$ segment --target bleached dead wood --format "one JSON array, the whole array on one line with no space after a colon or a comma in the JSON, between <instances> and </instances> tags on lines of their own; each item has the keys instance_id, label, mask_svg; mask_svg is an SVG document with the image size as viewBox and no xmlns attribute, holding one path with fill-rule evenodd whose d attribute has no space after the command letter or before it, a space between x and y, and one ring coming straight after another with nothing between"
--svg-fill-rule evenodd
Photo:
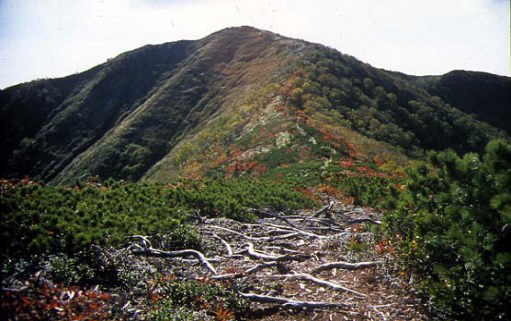
<instances>
[{"instance_id":1,"label":"bleached dead wood","mask_svg":"<svg viewBox=\"0 0 511 321\"><path fill-rule=\"evenodd\" d=\"M251 293L244 293L240 292L239 294L246 299L251 301L263 303L276 303L282 305L283 307L296 308L307 308L311 309L318 308L349 308L351 305L343 303L331 303L327 302L307 301L303 301L295 300L287 298L262 295Z\"/></svg>"},{"instance_id":2,"label":"bleached dead wood","mask_svg":"<svg viewBox=\"0 0 511 321\"><path fill-rule=\"evenodd\" d=\"M333 282L317 278L309 274L305 273L292 273L294 274L276 275L271 275L266 278L278 278L295 279L306 280L316 284L330 288L337 291L341 291L351 293L356 295L360 297L367 297L367 295L365 294L348 288Z\"/></svg>"},{"instance_id":3,"label":"bleached dead wood","mask_svg":"<svg viewBox=\"0 0 511 321\"><path fill-rule=\"evenodd\" d=\"M152 243L150 241L147 236L139 235L131 235L133 236L129 236L128 239L132 239L141 241L142 242L142 246L146 248L150 248L152 247ZM130 246L134 245L135 244L131 244Z\"/></svg>"},{"instance_id":4,"label":"bleached dead wood","mask_svg":"<svg viewBox=\"0 0 511 321\"><path fill-rule=\"evenodd\" d=\"M267 223L264 225L281 229L287 229L303 235L315 238L322 238L325 236L320 235L300 229L294 227L278 225L276 224Z\"/></svg>"},{"instance_id":5,"label":"bleached dead wood","mask_svg":"<svg viewBox=\"0 0 511 321\"><path fill-rule=\"evenodd\" d=\"M370 218L360 218L358 219L354 219L347 222L344 224L352 225L354 224L369 223L380 225L382 224L382 222L378 220L374 220Z\"/></svg>"},{"instance_id":6,"label":"bleached dead wood","mask_svg":"<svg viewBox=\"0 0 511 321\"><path fill-rule=\"evenodd\" d=\"M133 254L139 255L143 255L161 257L180 257L193 256L204 266L211 272L217 275L217 271L204 255L204 254L196 250L190 249L179 250L173 251L165 251L153 248L147 238L139 235L135 235L130 238L138 239L143 241L143 245L133 244L130 247Z\"/></svg>"},{"instance_id":7,"label":"bleached dead wood","mask_svg":"<svg viewBox=\"0 0 511 321\"><path fill-rule=\"evenodd\" d=\"M308 227L309 230L322 231L326 232L330 232L341 233L345 231L342 229L331 227Z\"/></svg>"},{"instance_id":8,"label":"bleached dead wood","mask_svg":"<svg viewBox=\"0 0 511 321\"><path fill-rule=\"evenodd\" d=\"M329 204L320 209L314 213L310 216L304 219L308 219L311 218L316 217L325 212L327 212L331 210L334 204L334 202L332 201L330 201Z\"/></svg>"},{"instance_id":9,"label":"bleached dead wood","mask_svg":"<svg viewBox=\"0 0 511 321\"><path fill-rule=\"evenodd\" d=\"M354 270L364 268L371 267L385 263L382 261L376 261L364 262L352 263L340 261L336 262L331 262L324 264L321 265L312 270L312 273L315 273L330 269L339 268L350 270Z\"/></svg>"},{"instance_id":10,"label":"bleached dead wood","mask_svg":"<svg viewBox=\"0 0 511 321\"><path fill-rule=\"evenodd\" d=\"M271 217L282 221L289 225L293 227L296 227L290 220L285 217L282 212L279 212L279 214L274 214L267 210L258 210L257 212L265 216Z\"/></svg>"},{"instance_id":11,"label":"bleached dead wood","mask_svg":"<svg viewBox=\"0 0 511 321\"><path fill-rule=\"evenodd\" d=\"M292 232L282 235L263 237L255 237L249 236L231 229L219 226L213 225L209 225L209 227L210 227L228 232L239 236L247 240L254 241L272 241L284 239L291 238L298 235L298 233Z\"/></svg>"},{"instance_id":12,"label":"bleached dead wood","mask_svg":"<svg viewBox=\"0 0 511 321\"><path fill-rule=\"evenodd\" d=\"M237 253L243 254L246 253L251 257L264 260L279 261L301 261L310 258L310 255L303 254L285 255L276 256L257 251L254 248L254 243L248 242L243 246L244 250Z\"/></svg>"},{"instance_id":13,"label":"bleached dead wood","mask_svg":"<svg viewBox=\"0 0 511 321\"><path fill-rule=\"evenodd\" d=\"M212 236L221 241L221 243L225 246L228 253L228 256L232 256L233 255L233 251L232 248L229 243L219 236L217 234L213 233Z\"/></svg>"},{"instance_id":14,"label":"bleached dead wood","mask_svg":"<svg viewBox=\"0 0 511 321\"><path fill-rule=\"evenodd\" d=\"M278 250L284 252L296 254L301 254L301 252L299 251L294 250L283 247L275 246L266 246L263 248L273 250Z\"/></svg>"},{"instance_id":15,"label":"bleached dead wood","mask_svg":"<svg viewBox=\"0 0 511 321\"><path fill-rule=\"evenodd\" d=\"M265 262L267 263L262 263L255 266L246 270L245 273L246 274L256 273L257 272L265 268L277 266L281 265L283 263L277 262Z\"/></svg>"},{"instance_id":16,"label":"bleached dead wood","mask_svg":"<svg viewBox=\"0 0 511 321\"><path fill-rule=\"evenodd\" d=\"M257 272L265 268L273 267L277 267L282 268L284 267L281 262L266 262L268 263L263 263L255 265L255 266L244 271L243 272L218 275L213 276L212 279L220 280L229 279L234 279L244 277Z\"/></svg>"}]
</instances>

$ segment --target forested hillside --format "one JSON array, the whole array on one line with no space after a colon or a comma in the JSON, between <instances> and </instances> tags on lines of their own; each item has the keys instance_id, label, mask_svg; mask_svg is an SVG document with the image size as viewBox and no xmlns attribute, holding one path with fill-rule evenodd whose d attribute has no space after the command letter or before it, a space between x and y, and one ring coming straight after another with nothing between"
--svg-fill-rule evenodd
<instances>
[{"instance_id":1,"label":"forested hillside","mask_svg":"<svg viewBox=\"0 0 511 321\"><path fill-rule=\"evenodd\" d=\"M134 180L167 181L178 176L203 176L210 172L227 174L233 167L263 170L280 165L270 159L284 153L291 164L298 154L304 160L328 156L330 151L339 157L349 157L372 162L377 155L384 161L403 161L403 155L420 158L424 150L452 148L459 152L480 151L491 138L506 137L510 78L478 73L456 72L436 77L413 77L377 69L327 47L289 38L248 27L223 29L203 39L148 46L123 54L86 72L59 79L40 80L8 88L0 92L1 146L5 156L0 167L2 177L31 177L56 183L70 183L93 176Z\"/></svg>"}]
</instances>

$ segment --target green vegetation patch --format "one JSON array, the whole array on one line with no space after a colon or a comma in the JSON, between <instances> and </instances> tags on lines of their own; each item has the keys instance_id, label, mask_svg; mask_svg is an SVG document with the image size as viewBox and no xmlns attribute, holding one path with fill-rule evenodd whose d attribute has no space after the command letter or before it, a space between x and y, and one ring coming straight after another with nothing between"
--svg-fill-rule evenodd
<instances>
[{"instance_id":1,"label":"green vegetation patch","mask_svg":"<svg viewBox=\"0 0 511 321\"><path fill-rule=\"evenodd\" d=\"M255 218L248 209L262 207L270 207L281 210L286 209L294 209L313 206L312 202L285 185L276 185L269 181L240 179L238 180L219 180L200 183L182 182L175 186L151 184L140 184L109 181L104 184L86 184L81 187L70 188L40 185L31 182L14 184L4 180L0 187L1 241L4 246L1 257L5 259L36 254L67 253L71 254L81 250L92 244L114 246L122 245L127 236L137 234L150 235L165 234L171 236L171 248L196 248L200 246L198 237L191 226L187 228L191 213L198 213L205 216L223 216L247 221Z\"/></svg>"},{"instance_id":2,"label":"green vegetation patch","mask_svg":"<svg viewBox=\"0 0 511 321\"><path fill-rule=\"evenodd\" d=\"M227 286L206 280L195 280L185 281L171 280L159 285L160 289L158 294L158 298L153 310L150 314L151 320L165 321L204 320L205 315L215 316L215 320L236 320L248 310L249 304L244 298L242 298L232 286Z\"/></svg>"},{"instance_id":3,"label":"green vegetation patch","mask_svg":"<svg viewBox=\"0 0 511 321\"><path fill-rule=\"evenodd\" d=\"M400 240L403 258L410 268L418 272L425 295L434 303L437 314L447 319L466 320L472 319L497 320L510 319L509 310L507 306L511 300L511 229L511 143L503 141L492 141L486 148L484 155L470 154L461 157L452 151L430 154L431 163L421 165L409 171L409 177L406 190L400 195L397 209L386 215L385 222L388 233Z\"/></svg>"}]
</instances>

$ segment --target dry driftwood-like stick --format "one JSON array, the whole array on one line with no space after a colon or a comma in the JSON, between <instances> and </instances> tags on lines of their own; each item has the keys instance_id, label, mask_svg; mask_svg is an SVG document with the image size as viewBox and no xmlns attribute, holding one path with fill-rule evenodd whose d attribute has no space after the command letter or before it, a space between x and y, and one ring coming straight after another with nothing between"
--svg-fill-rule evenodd
<instances>
[{"instance_id":1,"label":"dry driftwood-like stick","mask_svg":"<svg viewBox=\"0 0 511 321\"><path fill-rule=\"evenodd\" d=\"M263 248L273 250L278 250L289 253L298 254L303 254L299 251L298 251L290 249L284 247L274 246L266 246Z\"/></svg>"},{"instance_id":2,"label":"dry driftwood-like stick","mask_svg":"<svg viewBox=\"0 0 511 321\"><path fill-rule=\"evenodd\" d=\"M248 300L256 302L265 303L275 303L280 304L284 307L297 308L348 308L350 305L343 303L331 303L327 302L307 301L300 301L287 298L280 297L276 297L251 293L245 293L239 292L240 295Z\"/></svg>"},{"instance_id":3,"label":"dry driftwood-like stick","mask_svg":"<svg viewBox=\"0 0 511 321\"><path fill-rule=\"evenodd\" d=\"M255 250L254 248L254 244L250 242L248 242L242 246L246 249L239 253L246 253L250 256L256 258L266 260L276 260L280 257L271 255L261 252Z\"/></svg>"},{"instance_id":4,"label":"dry driftwood-like stick","mask_svg":"<svg viewBox=\"0 0 511 321\"><path fill-rule=\"evenodd\" d=\"M354 294L361 297L367 297L367 295L363 293L350 289L333 282L317 278L309 274L305 273L296 273L292 274L276 275L271 275L266 278L278 278L295 279L306 280L316 284L330 288L337 291L342 291Z\"/></svg>"},{"instance_id":5,"label":"dry driftwood-like stick","mask_svg":"<svg viewBox=\"0 0 511 321\"><path fill-rule=\"evenodd\" d=\"M342 229L337 228L333 227L308 227L309 230L324 231L329 232L333 232L340 233L345 231Z\"/></svg>"},{"instance_id":6,"label":"dry driftwood-like stick","mask_svg":"<svg viewBox=\"0 0 511 321\"><path fill-rule=\"evenodd\" d=\"M253 243L249 242L248 242L242 246L246 248L245 249L238 253L246 253L251 257L259 259L277 261L294 261L292 260L300 261L305 259L310 258L310 255L302 254L289 255L285 255L277 256L271 255L261 252L255 250L254 247Z\"/></svg>"},{"instance_id":7,"label":"dry driftwood-like stick","mask_svg":"<svg viewBox=\"0 0 511 321\"><path fill-rule=\"evenodd\" d=\"M211 272L214 274L217 274L217 271L201 252L195 250L189 249L173 251L164 251L152 248L153 247L142 248L144 247L137 246L136 249L132 249L133 254L153 256L160 257L175 257L194 256L204 266Z\"/></svg>"},{"instance_id":8,"label":"dry driftwood-like stick","mask_svg":"<svg viewBox=\"0 0 511 321\"><path fill-rule=\"evenodd\" d=\"M217 234L213 233L212 236L216 238L222 242L226 248L227 252L228 252L228 256L232 256L233 255L233 251L232 248L229 243L219 236Z\"/></svg>"},{"instance_id":9,"label":"dry driftwood-like stick","mask_svg":"<svg viewBox=\"0 0 511 321\"><path fill-rule=\"evenodd\" d=\"M358 219L354 219L347 222L345 223L349 225L355 224L368 223L370 223L380 225L382 224L382 222L378 220L374 220L370 218L360 218Z\"/></svg>"},{"instance_id":10,"label":"dry driftwood-like stick","mask_svg":"<svg viewBox=\"0 0 511 321\"><path fill-rule=\"evenodd\" d=\"M133 235L128 237L130 239L140 240L142 242L142 246L145 248L152 248L152 244L148 238L147 236L139 235Z\"/></svg>"},{"instance_id":11,"label":"dry driftwood-like stick","mask_svg":"<svg viewBox=\"0 0 511 321\"><path fill-rule=\"evenodd\" d=\"M272 236L264 237L252 237L238 232L231 229L219 226L213 225L208 226L210 227L226 231L244 238L251 241L272 241L290 238L295 236L299 234L297 233L291 232L287 234L283 235Z\"/></svg>"},{"instance_id":12,"label":"dry driftwood-like stick","mask_svg":"<svg viewBox=\"0 0 511 321\"><path fill-rule=\"evenodd\" d=\"M387 321L387 318L385 314L377 309L376 307L371 307L376 313L380 315L383 320L383 321Z\"/></svg>"},{"instance_id":13,"label":"dry driftwood-like stick","mask_svg":"<svg viewBox=\"0 0 511 321\"><path fill-rule=\"evenodd\" d=\"M274 214L267 210L258 210L258 213L270 217L280 220L293 227L297 227L295 225L284 216L282 212L279 212L279 214Z\"/></svg>"},{"instance_id":14,"label":"dry driftwood-like stick","mask_svg":"<svg viewBox=\"0 0 511 321\"><path fill-rule=\"evenodd\" d=\"M320 279L317 278L309 274L303 273L300 273L296 274L298 278L305 280L321 285L331 288L334 290L348 292L356 295L362 297L367 297L367 295L363 293L347 288L336 283Z\"/></svg>"},{"instance_id":15,"label":"dry driftwood-like stick","mask_svg":"<svg viewBox=\"0 0 511 321\"><path fill-rule=\"evenodd\" d=\"M328 227L333 227L331 226L342 228L344 227L340 225L340 224L333 219L331 218L311 218L306 221L311 222L315 222Z\"/></svg>"},{"instance_id":16,"label":"dry driftwood-like stick","mask_svg":"<svg viewBox=\"0 0 511 321\"><path fill-rule=\"evenodd\" d=\"M382 261L360 262L356 263L352 263L340 261L336 262L331 262L324 264L321 265L315 268L312 272L315 273L330 269L339 268L350 270L354 270L364 268L371 267L385 263Z\"/></svg>"},{"instance_id":17,"label":"dry driftwood-like stick","mask_svg":"<svg viewBox=\"0 0 511 321\"><path fill-rule=\"evenodd\" d=\"M277 266L281 265L283 263L272 261L274 262L268 262L259 264L251 268L248 269L243 273L248 274L255 273L265 268Z\"/></svg>"},{"instance_id":18,"label":"dry driftwood-like stick","mask_svg":"<svg viewBox=\"0 0 511 321\"><path fill-rule=\"evenodd\" d=\"M246 270L243 272L226 274L213 276L212 279L220 280L227 279L234 279L243 277L257 272L265 268L271 267L278 266L278 267L283 266L282 263L278 262L269 262L265 263L262 263L255 266Z\"/></svg>"},{"instance_id":19,"label":"dry driftwood-like stick","mask_svg":"<svg viewBox=\"0 0 511 321\"><path fill-rule=\"evenodd\" d=\"M285 226L274 224L268 223L264 224L267 226L274 227L280 229L288 229L296 232L297 233L311 237L316 238L322 238L325 236L320 235L300 229L292 227Z\"/></svg>"},{"instance_id":20,"label":"dry driftwood-like stick","mask_svg":"<svg viewBox=\"0 0 511 321\"><path fill-rule=\"evenodd\" d=\"M335 202L331 201L326 205L314 213L310 216L304 219L308 219L311 218L316 217L325 212L327 212L328 213L332 208Z\"/></svg>"}]
</instances>

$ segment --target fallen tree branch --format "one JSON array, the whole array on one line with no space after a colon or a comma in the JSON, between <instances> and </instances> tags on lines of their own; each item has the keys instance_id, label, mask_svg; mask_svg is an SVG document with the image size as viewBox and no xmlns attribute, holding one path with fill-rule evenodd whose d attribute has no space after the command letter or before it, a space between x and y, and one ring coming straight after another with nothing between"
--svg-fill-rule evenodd
<instances>
[{"instance_id":1,"label":"fallen tree branch","mask_svg":"<svg viewBox=\"0 0 511 321\"><path fill-rule=\"evenodd\" d=\"M291 226L296 228L296 226L285 217L282 212L279 212L280 215L271 213L270 211L266 210L258 210L257 212L266 216L274 218L282 221L286 223Z\"/></svg>"},{"instance_id":2,"label":"fallen tree branch","mask_svg":"<svg viewBox=\"0 0 511 321\"><path fill-rule=\"evenodd\" d=\"M285 239L293 237L297 235L298 235L298 233L292 232L289 233L284 235L271 236L267 237L252 237L238 232L231 229L219 226L213 225L208 226L210 227L226 231L231 233L242 237L245 239L252 241L271 241Z\"/></svg>"},{"instance_id":3,"label":"fallen tree branch","mask_svg":"<svg viewBox=\"0 0 511 321\"><path fill-rule=\"evenodd\" d=\"M334 227L308 227L309 230L323 231L330 232L341 233L345 231L343 229L339 229Z\"/></svg>"},{"instance_id":4,"label":"fallen tree branch","mask_svg":"<svg viewBox=\"0 0 511 321\"><path fill-rule=\"evenodd\" d=\"M326 212L330 211L334 204L334 202L332 201L330 201L329 204L320 209L314 213L310 216L304 219L307 219L319 216L321 214L324 212Z\"/></svg>"},{"instance_id":5,"label":"fallen tree branch","mask_svg":"<svg viewBox=\"0 0 511 321\"><path fill-rule=\"evenodd\" d=\"M143 248L139 246L137 249L133 249L132 252L133 254L160 257L178 257L193 256L204 266L211 272L214 274L217 274L217 271L201 252L195 250L189 249L173 251L164 251L152 248L151 247L147 248Z\"/></svg>"},{"instance_id":6,"label":"fallen tree branch","mask_svg":"<svg viewBox=\"0 0 511 321\"><path fill-rule=\"evenodd\" d=\"M273 250L278 250L289 253L296 254L303 254L299 251L298 251L290 249L284 247L274 246L266 246L263 248Z\"/></svg>"},{"instance_id":7,"label":"fallen tree branch","mask_svg":"<svg viewBox=\"0 0 511 321\"><path fill-rule=\"evenodd\" d=\"M370 223L380 225L382 224L382 222L378 220L374 220L370 218L360 218L358 219L354 219L347 222L345 224L351 225L353 224Z\"/></svg>"},{"instance_id":8,"label":"fallen tree branch","mask_svg":"<svg viewBox=\"0 0 511 321\"><path fill-rule=\"evenodd\" d=\"M246 248L242 251L238 253L242 254L245 253L249 255L251 257L259 259L277 261L290 261L294 260L299 261L309 258L310 258L310 255L303 254L287 255L275 256L271 255L261 252L255 250L254 247L253 243L249 242L248 242L242 246Z\"/></svg>"},{"instance_id":9,"label":"fallen tree branch","mask_svg":"<svg viewBox=\"0 0 511 321\"><path fill-rule=\"evenodd\" d=\"M352 263L340 261L338 262L331 262L324 264L321 265L312 270L312 273L315 273L330 269L339 268L350 270L354 270L364 268L371 267L385 263L382 261L376 261L366 262Z\"/></svg>"},{"instance_id":10,"label":"fallen tree branch","mask_svg":"<svg viewBox=\"0 0 511 321\"><path fill-rule=\"evenodd\" d=\"M280 229L286 229L294 231L297 233L311 237L316 238L324 238L324 236L320 235L300 229L292 227L284 226L275 224L267 223L264 225Z\"/></svg>"},{"instance_id":11,"label":"fallen tree branch","mask_svg":"<svg viewBox=\"0 0 511 321\"><path fill-rule=\"evenodd\" d=\"M279 262L268 262L266 263L262 263L255 266L246 270L244 273L247 274L255 273L265 268L277 266L283 265Z\"/></svg>"},{"instance_id":12,"label":"fallen tree branch","mask_svg":"<svg viewBox=\"0 0 511 321\"><path fill-rule=\"evenodd\" d=\"M227 252L228 252L228 256L232 256L233 255L233 251L232 248L229 243L219 236L217 234L213 233L212 236L216 238L222 242L226 248Z\"/></svg>"},{"instance_id":13,"label":"fallen tree branch","mask_svg":"<svg viewBox=\"0 0 511 321\"><path fill-rule=\"evenodd\" d=\"M307 308L311 309L318 308L347 308L352 306L344 303L331 303L327 302L307 301L301 301L280 297L276 297L251 293L244 293L240 292L239 294L246 299L251 301L263 303L276 303L282 305L283 307L298 308Z\"/></svg>"},{"instance_id":14,"label":"fallen tree branch","mask_svg":"<svg viewBox=\"0 0 511 321\"><path fill-rule=\"evenodd\" d=\"M265 263L262 263L255 266L246 270L243 272L218 275L213 276L212 279L218 280L229 279L234 279L243 277L257 272L265 268L272 267L276 266L280 268L284 268L284 266L279 262L269 262Z\"/></svg>"},{"instance_id":15,"label":"fallen tree branch","mask_svg":"<svg viewBox=\"0 0 511 321\"><path fill-rule=\"evenodd\" d=\"M333 282L317 278L309 274L303 273L293 273L295 274L275 275L271 275L267 278L280 278L295 279L306 280L316 284L330 288L337 291L342 291L354 294L361 297L367 297L367 295L363 293L350 289Z\"/></svg>"},{"instance_id":16,"label":"fallen tree branch","mask_svg":"<svg viewBox=\"0 0 511 321\"><path fill-rule=\"evenodd\" d=\"M128 237L130 239L140 240L142 242L142 246L145 248L152 248L152 244L149 240L147 236L139 235L133 235ZM102 249L100 248L98 247L98 249Z\"/></svg>"}]
</instances>

